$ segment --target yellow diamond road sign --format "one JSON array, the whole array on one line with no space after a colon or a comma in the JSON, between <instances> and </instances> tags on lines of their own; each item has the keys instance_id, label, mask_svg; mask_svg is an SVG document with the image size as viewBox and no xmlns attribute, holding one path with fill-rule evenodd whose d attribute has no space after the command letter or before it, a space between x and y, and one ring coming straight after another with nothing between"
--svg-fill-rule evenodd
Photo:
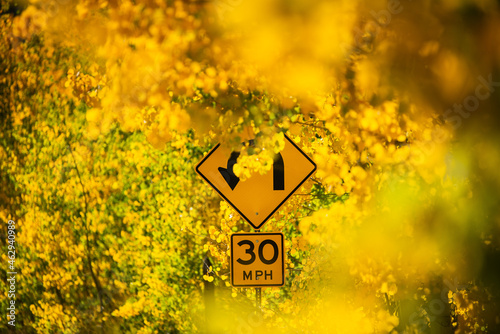
<instances>
[{"instance_id":1,"label":"yellow diamond road sign","mask_svg":"<svg viewBox=\"0 0 500 334\"><path fill-rule=\"evenodd\" d=\"M284 239L282 233L236 233L231 235L231 284L235 287L254 287L281 286L285 284L284 263Z\"/></svg>"},{"instance_id":2,"label":"yellow diamond road sign","mask_svg":"<svg viewBox=\"0 0 500 334\"><path fill-rule=\"evenodd\" d=\"M316 170L316 164L285 134L285 145L283 150L275 156L272 170L264 175L253 175L245 181L240 181L233 171L233 167L240 153L225 149L218 143L199 163L196 167L197 173L225 199L254 229L258 230L290 197Z\"/></svg>"}]
</instances>

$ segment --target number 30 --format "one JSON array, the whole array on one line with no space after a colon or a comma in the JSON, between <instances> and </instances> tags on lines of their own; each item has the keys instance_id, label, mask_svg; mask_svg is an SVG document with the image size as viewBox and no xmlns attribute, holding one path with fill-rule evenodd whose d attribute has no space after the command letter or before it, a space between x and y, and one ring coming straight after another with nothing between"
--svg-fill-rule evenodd
<instances>
[{"instance_id":1,"label":"number 30","mask_svg":"<svg viewBox=\"0 0 500 334\"><path fill-rule=\"evenodd\" d=\"M259 260L265 264L273 264L278 258L279 252L277 244L272 240L265 240L259 245L258 250ZM242 260L241 258L237 259L237 262L243 265L250 265L255 261L256 257L254 250L255 246L251 241L247 240L243 240L237 243L239 246L246 245L250 246L245 251L245 253L250 254L250 259L246 260ZM270 244L273 248L274 253L273 257L269 260L265 258L263 253L265 245Z\"/></svg>"}]
</instances>

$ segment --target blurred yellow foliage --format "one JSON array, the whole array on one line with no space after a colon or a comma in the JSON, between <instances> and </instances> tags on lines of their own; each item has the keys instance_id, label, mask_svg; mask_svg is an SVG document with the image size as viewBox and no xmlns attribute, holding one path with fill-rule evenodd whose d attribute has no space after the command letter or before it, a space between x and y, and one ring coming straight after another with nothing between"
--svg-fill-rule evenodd
<instances>
[{"instance_id":1,"label":"blurred yellow foliage","mask_svg":"<svg viewBox=\"0 0 500 334\"><path fill-rule=\"evenodd\" d=\"M25 6L9 1L0 6L0 107L2 118L0 136L0 218L17 220L20 255L15 265L24 270L19 284L19 327L28 332L204 332L206 315L214 317L213 332L391 333L398 332L426 333L440 328L449 332L498 332L500 221L498 198L500 161L497 111L500 104L500 8L497 0L400 1L249 0L185 1L32 0ZM286 132L317 164L317 171L262 228L285 233L287 283L282 289L263 289L262 309L254 313L254 290L230 288L230 235L251 229L234 210L196 176L193 167L217 142L240 153L233 172L242 180L270 172L275 155L284 149ZM204 313L203 295L215 285L216 311ZM202 270L205 255L213 264Z\"/></svg>"}]
</instances>

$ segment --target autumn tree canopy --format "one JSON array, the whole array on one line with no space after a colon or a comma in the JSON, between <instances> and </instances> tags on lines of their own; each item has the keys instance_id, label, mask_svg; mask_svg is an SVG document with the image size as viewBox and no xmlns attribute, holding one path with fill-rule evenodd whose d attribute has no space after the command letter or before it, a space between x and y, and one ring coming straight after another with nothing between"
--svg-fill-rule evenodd
<instances>
[{"instance_id":1,"label":"autumn tree canopy","mask_svg":"<svg viewBox=\"0 0 500 334\"><path fill-rule=\"evenodd\" d=\"M26 333L207 333L207 313L211 316L211 330L219 333L495 333L500 331L500 216L498 210L500 183L500 116L500 2L492 0L396 1L328 0L141 0L131 1L82 0L2 1L0 15L0 205L2 257L0 310L8 309L8 220L16 221L16 330ZM194 167L216 143L240 153L233 170L242 182L258 173L270 173L274 156L284 148L286 134L317 164L317 171L260 230L285 233L286 281L285 287L263 289L262 311L255 311L255 290L230 287L229 244L231 233L254 230L196 174ZM203 298L209 283L215 286L215 309L208 313ZM12 327L4 314L0 329ZM205 256L213 265L202 271ZM254 145L241 145L250 135Z\"/></svg>"}]
</instances>

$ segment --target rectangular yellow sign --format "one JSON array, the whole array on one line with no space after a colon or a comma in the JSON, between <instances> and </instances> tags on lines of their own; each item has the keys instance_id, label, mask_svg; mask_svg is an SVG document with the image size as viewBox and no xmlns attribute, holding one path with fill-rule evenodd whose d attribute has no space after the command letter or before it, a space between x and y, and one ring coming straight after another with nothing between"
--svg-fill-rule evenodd
<instances>
[{"instance_id":1,"label":"rectangular yellow sign","mask_svg":"<svg viewBox=\"0 0 500 334\"><path fill-rule=\"evenodd\" d=\"M283 286L285 281L284 264L284 238L282 233L236 233L231 235L231 284L235 287L256 287L279 286Z\"/></svg>"}]
</instances>

